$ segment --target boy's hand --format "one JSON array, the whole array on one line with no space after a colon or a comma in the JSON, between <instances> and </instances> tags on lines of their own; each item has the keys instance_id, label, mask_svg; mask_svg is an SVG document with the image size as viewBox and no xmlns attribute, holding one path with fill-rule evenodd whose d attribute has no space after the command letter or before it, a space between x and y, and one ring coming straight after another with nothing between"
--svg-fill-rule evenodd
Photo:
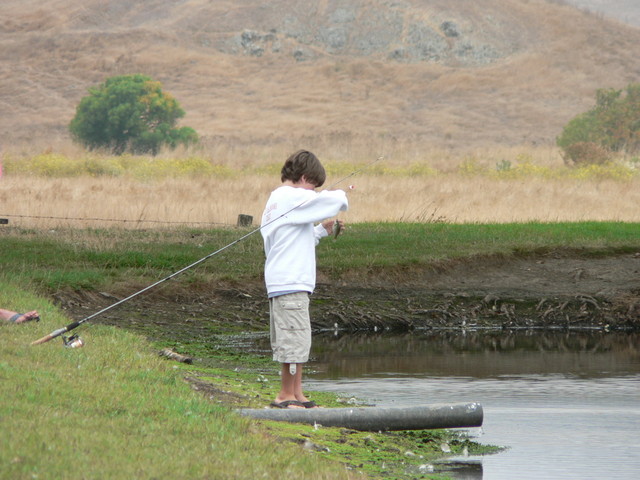
<instances>
[{"instance_id":1,"label":"boy's hand","mask_svg":"<svg viewBox=\"0 0 640 480\"><path fill-rule=\"evenodd\" d=\"M328 220L322 223L323 226L327 232L328 235L333 235L335 238L343 232L344 228L344 221L335 219L337 220Z\"/></svg>"}]
</instances>

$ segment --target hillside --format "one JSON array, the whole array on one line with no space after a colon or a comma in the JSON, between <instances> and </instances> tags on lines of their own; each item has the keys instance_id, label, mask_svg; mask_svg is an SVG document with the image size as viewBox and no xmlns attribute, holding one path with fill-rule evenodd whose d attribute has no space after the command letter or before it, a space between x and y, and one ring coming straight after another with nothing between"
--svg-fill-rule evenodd
<instances>
[{"instance_id":1,"label":"hillside","mask_svg":"<svg viewBox=\"0 0 640 480\"><path fill-rule=\"evenodd\" d=\"M566 121L592 105L596 88L621 87L640 79L640 29L563 3L540 0L477 0L473 2L451 2L447 0L370 0L270 1L145 0L141 2L88 0L81 3L71 0L5 0L0 15L0 143L7 151L32 144L43 148L67 140L67 125L88 88L116 74L145 73L162 82L165 90L174 95L187 113L184 122L210 141L219 139L245 143L296 139L300 137L364 137L375 143L385 138L411 139L439 148L468 148L497 145L552 144Z\"/></svg>"},{"instance_id":2,"label":"hillside","mask_svg":"<svg viewBox=\"0 0 640 480\"><path fill-rule=\"evenodd\" d=\"M600 13L608 17L613 18L640 28L640 3L635 0L566 0L566 2L579 8L585 9L594 12Z\"/></svg>"}]
</instances>

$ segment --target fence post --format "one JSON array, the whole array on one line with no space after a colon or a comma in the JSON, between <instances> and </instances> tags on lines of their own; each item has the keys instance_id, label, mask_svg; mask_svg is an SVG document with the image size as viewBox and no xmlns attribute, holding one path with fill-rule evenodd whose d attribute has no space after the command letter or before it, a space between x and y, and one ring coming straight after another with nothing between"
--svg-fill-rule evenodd
<instances>
[{"instance_id":1,"label":"fence post","mask_svg":"<svg viewBox=\"0 0 640 480\"><path fill-rule=\"evenodd\" d=\"M249 215L242 214L238 214L237 226L242 227L252 226L253 217Z\"/></svg>"}]
</instances>

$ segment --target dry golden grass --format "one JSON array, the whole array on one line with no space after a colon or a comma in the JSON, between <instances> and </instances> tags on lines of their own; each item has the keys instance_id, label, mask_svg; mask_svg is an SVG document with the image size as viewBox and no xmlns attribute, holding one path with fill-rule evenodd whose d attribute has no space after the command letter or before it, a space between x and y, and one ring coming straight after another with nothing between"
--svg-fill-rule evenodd
<instances>
[{"instance_id":1,"label":"dry golden grass","mask_svg":"<svg viewBox=\"0 0 640 480\"><path fill-rule=\"evenodd\" d=\"M349 193L351 208L341 216L346 222L371 222L384 221L427 222L433 221L494 223L499 222L612 220L640 222L640 175L618 179L586 174L578 178L566 167L555 149L486 149L473 151L471 156L454 156L450 152L433 150L427 152L417 144L395 142L389 146L390 153L378 162L370 144L351 140L340 150L335 142L326 141L326 151L321 157L329 173L326 186L344 179L336 188L357 187ZM253 215L255 223L259 222L263 206L271 190L279 185L279 167L290 151L281 146L275 148L239 147L220 143L208 152L211 161L228 168L234 174L216 178L211 176L166 178L142 181L128 176L52 178L27 175L7 174L0 180L0 215L10 219L10 226L43 228L76 227L154 228L187 225L203 227L236 224L239 214ZM497 175L497 164L501 162L508 162L514 166L529 165L534 173L515 175Z\"/></svg>"},{"instance_id":2,"label":"dry golden grass","mask_svg":"<svg viewBox=\"0 0 640 480\"><path fill-rule=\"evenodd\" d=\"M357 188L349 194L351 209L341 216L348 222L390 221L425 222L433 221L494 223L498 222L610 220L640 222L640 180L625 182L609 180L590 181L580 180L504 180L466 177L454 174L430 178L405 178L361 175L353 181ZM236 224L238 214L249 214L258 222L268 194L278 183L266 176L248 176L238 179L212 180L174 179L148 183L132 180L87 177L67 179L52 179L21 177L2 180L2 214L10 219L10 226L42 228L81 227L151 228L184 225L205 227Z\"/></svg>"},{"instance_id":3,"label":"dry golden grass","mask_svg":"<svg viewBox=\"0 0 640 480\"><path fill-rule=\"evenodd\" d=\"M475 177L469 178L452 174L443 178L415 179L403 179L387 182L379 178L365 178L361 183L366 192L360 197L352 195L352 214L356 222L365 216L367 220L444 221L459 223L475 222L489 223L540 221L544 222L598 220L640 221L640 213L635 206L640 199L640 181L621 184L615 181L593 181L528 179L524 180L501 180Z\"/></svg>"}]
</instances>

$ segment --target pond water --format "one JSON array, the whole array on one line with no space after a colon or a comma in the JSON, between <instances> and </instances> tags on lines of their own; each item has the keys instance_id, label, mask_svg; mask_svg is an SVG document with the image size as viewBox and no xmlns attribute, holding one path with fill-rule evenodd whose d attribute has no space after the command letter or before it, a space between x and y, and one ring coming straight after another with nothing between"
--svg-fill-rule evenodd
<instances>
[{"instance_id":1,"label":"pond water","mask_svg":"<svg viewBox=\"0 0 640 480\"><path fill-rule=\"evenodd\" d=\"M480 402L484 411L483 428L466 429L473 439L481 443L509 447L504 451L494 455L454 459L470 466L454 473L456 478L497 479L639 479L640 472L640 335L591 331L572 332L508 331L453 332L365 335L315 334L312 357L305 380L305 389L335 392L380 406L390 406L441 403Z\"/></svg>"}]
</instances>

